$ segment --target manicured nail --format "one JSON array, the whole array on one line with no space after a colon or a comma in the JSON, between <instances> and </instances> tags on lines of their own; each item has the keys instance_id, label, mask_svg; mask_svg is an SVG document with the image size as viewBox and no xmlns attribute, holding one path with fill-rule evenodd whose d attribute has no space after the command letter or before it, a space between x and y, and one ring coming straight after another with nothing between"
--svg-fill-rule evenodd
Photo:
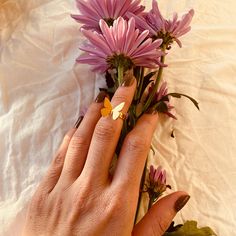
<instances>
[{"instance_id":1,"label":"manicured nail","mask_svg":"<svg viewBox=\"0 0 236 236\"><path fill-rule=\"evenodd\" d=\"M175 203L174 208L176 212L180 211L186 204L189 200L190 198L190 196L188 195L182 195L184 196L180 196Z\"/></svg>"},{"instance_id":2,"label":"manicured nail","mask_svg":"<svg viewBox=\"0 0 236 236\"><path fill-rule=\"evenodd\" d=\"M80 116L76 122L74 126L74 128L76 128L77 129L81 123L84 117L85 116Z\"/></svg>"},{"instance_id":3,"label":"manicured nail","mask_svg":"<svg viewBox=\"0 0 236 236\"><path fill-rule=\"evenodd\" d=\"M132 86L133 82L134 84L135 78L133 75L133 70L128 70L130 71L127 71L123 79L123 83L122 84L123 87L127 87Z\"/></svg>"},{"instance_id":4,"label":"manicured nail","mask_svg":"<svg viewBox=\"0 0 236 236\"><path fill-rule=\"evenodd\" d=\"M96 103L102 103L104 100L106 96L107 98L107 93L104 91L100 91L100 92L95 100Z\"/></svg>"},{"instance_id":5,"label":"manicured nail","mask_svg":"<svg viewBox=\"0 0 236 236\"><path fill-rule=\"evenodd\" d=\"M150 108L144 113L149 114L150 114L154 115L158 113L157 110L152 107Z\"/></svg>"}]
</instances>

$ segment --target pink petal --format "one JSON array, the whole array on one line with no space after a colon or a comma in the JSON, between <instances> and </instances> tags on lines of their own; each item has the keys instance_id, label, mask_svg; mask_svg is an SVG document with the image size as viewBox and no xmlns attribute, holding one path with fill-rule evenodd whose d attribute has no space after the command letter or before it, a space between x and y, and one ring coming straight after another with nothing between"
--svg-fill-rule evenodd
<instances>
[{"instance_id":1,"label":"pink petal","mask_svg":"<svg viewBox=\"0 0 236 236\"><path fill-rule=\"evenodd\" d=\"M114 17L117 18L120 16L122 16L121 12L122 10L122 8L126 2L127 1L128 2L131 0L119 0L118 2L117 0L116 6L115 13Z\"/></svg>"},{"instance_id":2,"label":"pink petal","mask_svg":"<svg viewBox=\"0 0 236 236\"><path fill-rule=\"evenodd\" d=\"M102 2L103 3L99 2L99 4L97 0L89 0L91 1L90 5L95 8L95 9L97 13L100 17L102 20L104 16L104 10L103 12L104 7L104 3Z\"/></svg>"},{"instance_id":3,"label":"pink petal","mask_svg":"<svg viewBox=\"0 0 236 236\"><path fill-rule=\"evenodd\" d=\"M104 37L105 38L107 43L110 44L109 46L112 52L114 52L116 49L116 43L112 34L112 32L111 28L109 28L105 21L100 21L100 23L99 24Z\"/></svg>"},{"instance_id":4,"label":"pink petal","mask_svg":"<svg viewBox=\"0 0 236 236\"><path fill-rule=\"evenodd\" d=\"M89 18L85 16L77 15L71 15L71 17L80 23L86 24L90 24L97 25L97 21L93 19Z\"/></svg>"},{"instance_id":5,"label":"pink petal","mask_svg":"<svg viewBox=\"0 0 236 236\"><path fill-rule=\"evenodd\" d=\"M149 33L149 31L143 31L138 37L132 46L132 48L128 53L128 55L132 55L132 54L142 42L148 35Z\"/></svg>"},{"instance_id":6,"label":"pink petal","mask_svg":"<svg viewBox=\"0 0 236 236\"><path fill-rule=\"evenodd\" d=\"M85 1L81 0L77 0L77 6L80 11L82 14L83 15L87 17L90 16L91 18L95 18L98 22L99 19L95 16L97 16L97 12L91 7L91 5L86 3Z\"/></svg>"},{"instance_id":7,"label":"pink petal","mask_svg":"<svg viewBox=\"0 0 236 236\"><path fill-rule=\"evenodd\" d=\"M163 168L160 166L156 169L154 178L155 182L157 182L159 178L162 173L161 169Z\"/></svg>"},{"instance_id":8,"label":"pink petal","mask_svg":"<svg viewBox=\"0 0 236 236\"><path fill-rule=\"evenodd\" d=\"M98 33L85 30L82 30L82 32L88 40L98 48L99 48L104 51L107 55L110 55L111 53L111 51L109 47L106 43L105 41Z\"/></svg>"},{"instance_id":9,"label":"pink petal","mask_svg":"<svg viewBox=\"0 0 236 236\"><path fill-rule=\"evenodd\" d=\"M88 53L93 54L105 59L107 58L107 55L102 51L98 50L95 48L94 48L87 46L80 46L79 49Z\"/></svg>"}]
</instances>

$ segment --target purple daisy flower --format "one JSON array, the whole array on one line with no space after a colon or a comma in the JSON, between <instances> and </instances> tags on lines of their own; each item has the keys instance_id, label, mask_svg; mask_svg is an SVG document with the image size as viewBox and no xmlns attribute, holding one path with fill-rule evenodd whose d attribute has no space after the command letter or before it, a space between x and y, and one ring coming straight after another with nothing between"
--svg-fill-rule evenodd
<instances>
[{"instance_id":1,"label":"purple daisy flower","mask_svg":"<svg viewBox=\"0 0 236 236\"><path fill-rule=\"evenodd\" d=\"M101 29L102 34L100 34L95 31L91 31L82 29L82 32L85 36L90 42L79 48L87 53L77 58L77 62L87 64L93 65L93 71L105 72L108 69L116 69L120 66L124 67L124 71L130 69L134 66L141 66L149 68L157 68L160 63L159 57L164 54L158 49L162 43L161 38L153 42L151 38L146 39L149 33L150 32L146 30L141 33L138 29L135 28L135 22L134 18L129 19L129 21L124 20L121 16L116 21L115 19L113 26L109 27L104 20L100 20L99 24Z\"/></svg>"},{"instance_id":2,"label":"purple daisy flower","mask_svg":"<svg viewBox=\"0 0 236 236\"><path fill-rule=\"evenodd\" d=\"M157 103L161 101L162 101L163 97L164 97L168 94L168 90L167 83L168 82L164 81L157 92L156 93L153 100L155 105ZM165 100L163 101L166 105L167 109L167 111L163 112L170 117L177 120L176 116L174 116L171 112L172 109L174 109L174 106L171 105L168 99L168 101ZM149 89L149 93L151 93L153 89L154 85L153 83Z\"/></svg>"},{"instance_id":3,"label":"purple daisy flower","mask_svg":"<svg viewBox=\"0 0 236 236\"><path fill-rule=\"evenodd\" d=\"M165 187L166 183L166 171L161 169L163 168L160 165L156 170L152 164L150 167L149 177L150 183L150 185L155 186L160 186L164 185Z\"/></svg>"},{"instance_id":4,"label":"purple daisy flower","mask_svg":"<svg viewBox=\"0 0 236 236\"><path fill-rule=\"evenodd\" d=\"M101 18L102 19L106 21L106 22L109 26L113 25L114 20L121 16L122 17L128 20L127 15L128 13L132 13L136 15L140 14L145 8L146 7L140 5L141 0L85 0L76 0L77 6L81 13L81 15L71 15L74 19L80 23L85 24L81 27L88 30L94 30L98 32L100 32L99 22Z\"/></svg>"},{"instance_id":5,"label":"purple daisy flower","mask_svg":"<svg viewBox=\"0 0 236 236\"><path fill-rule=\"evenodd\" d=\"M191 28L190 24L194 14L194 10L192 9L186 14L182 15L182 19L178 19L178 14L176 13L173 14L173 19L168 20L163 17L160 11L157 3L156 0L152 0L152 7L151 11L138 16L131 13L127 13L131 18L131 16L135 17L136 23L137 29L138 27L141 31L145 30L149 30L150 34L150 36L154 39L159 39L159 38L163 39L163 44L165 44L168 50L169 48L170 50L170 46L175 40L179 46L182 47L182 45L179 39L182 36L187 33L191 30Z\"/></svg>"},{"instance_id":6,"label":"purple daisy flower","mask_svg":"<svg viewBox=\"0 0 236 236\"><path fill-rule=\"evenodd\" d=\"M166 172L160 165L156 170L152 164L150 167L149 173L149 177L148 192L150 196L150 197L154 197L154 199L158 198L162 193L166 191L167 188L171 188L169 184L168 186L166 183Z\"/></svg>"}]
</instances>

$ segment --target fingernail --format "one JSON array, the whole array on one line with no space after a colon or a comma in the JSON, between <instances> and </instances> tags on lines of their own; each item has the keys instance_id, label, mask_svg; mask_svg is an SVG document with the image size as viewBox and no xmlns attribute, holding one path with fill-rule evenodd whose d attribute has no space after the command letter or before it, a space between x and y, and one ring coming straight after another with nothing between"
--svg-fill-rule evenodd
<instances>
[{"instance_id":1,"label":"fingernail","mask_svg":"<svg viewBox=\"0 0 236 236\"><path fill-rule=\"evenodd\" d=\"M81 123L84 117L85 116L80 116L74 125L74 129L75 127L77 129Z\"/></svg>"},{"instance_id":2,"label":"fingernail","mask_svg":"<svg viewBox=\"0 0 236 236\"><path fill-rule=\"evenodd\" d=\"M107 97L107 93L104 91L100 91L100 92L95 100L96 103L100 103L104 101L105 97Z\"/></svg>"},{"instance_id":3,"label":"fingernail","mask_svg":"<svg viewBox=\"0 0 236 236\"><path fill-rule=\"evenodd\" d=\"M150 114L154 115L158 113L157 110L152 107L150 108L144 113L149 114Z\"/></svg>"},{"instance_id":4,"label":"fingernail","mask_svg":"<svg viewBox=\"0 0 236 236\"><path fill-rule=\"evenodd\" d=\"M123 79L123 83L122 84L123 87L127 87L132 86L133 82L134 84L135 78L133 75L133 70L128 70L130 71L127 71Z\"/></svg>"},{"instance_id":5,"label":"fingernail","mask_svg":"<svg viewBox=\"0 0 236 236\"><path fill-rule=\"evenodd\" d=\"M174 208L176 212L180 211L186 204L189 200L190 198L190 196L188 195L182 195L184 196L180 196L175 203Z\"/></svg>"}]
</instances>

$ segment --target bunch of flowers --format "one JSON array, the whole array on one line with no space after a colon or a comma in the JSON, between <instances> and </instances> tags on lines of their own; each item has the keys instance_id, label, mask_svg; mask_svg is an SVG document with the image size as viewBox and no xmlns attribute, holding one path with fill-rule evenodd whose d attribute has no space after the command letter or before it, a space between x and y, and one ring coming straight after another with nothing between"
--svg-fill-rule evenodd
<instances>
[{"instance_id":1,"label":"bunch of flowers","mask_svg":"<svg viewBox=\"0 0 236 236\"><path fill-rule=\"evenodd\" d=\"M71 15L75 20L82 24L81 31L86 39L80 48L84 53L77 58L77 62L91 65L93 71L104 75L107 83L107 88L102 88L112 97L117 88L121 85L123 78L126 73L133 73L137 81L137 87L134 98L129 110L116 151L117 157L125 136L135 125L140 116L147 112L158 112L163 113L172 118L177 119L172 112L174 108L170 103L170 97L180 98L182 96L188 97L199 110L197 101L187 95L178 93L168 93L167 82L162 80L163 69L168 66L165 63L165 57L169 54L172 45L175 41L182 48L180 37L189 32L191 28L190 24L195 11L192 9L180 19L175 12L173 18L169 20L163 17L158 7L156 0L152 0L152 8L149 12L145 12L145 7L140 4L142 0L75 0L81 15ZM153 166L150 167L149 179L145 180L145 173L147 166L145 166L140 187L141 188L139 202L140 203L141 195L147 192L150 198L149 207L171 186L166 185L166 172L159 169L155 170Z\"/></svg>"}]
</instances>

